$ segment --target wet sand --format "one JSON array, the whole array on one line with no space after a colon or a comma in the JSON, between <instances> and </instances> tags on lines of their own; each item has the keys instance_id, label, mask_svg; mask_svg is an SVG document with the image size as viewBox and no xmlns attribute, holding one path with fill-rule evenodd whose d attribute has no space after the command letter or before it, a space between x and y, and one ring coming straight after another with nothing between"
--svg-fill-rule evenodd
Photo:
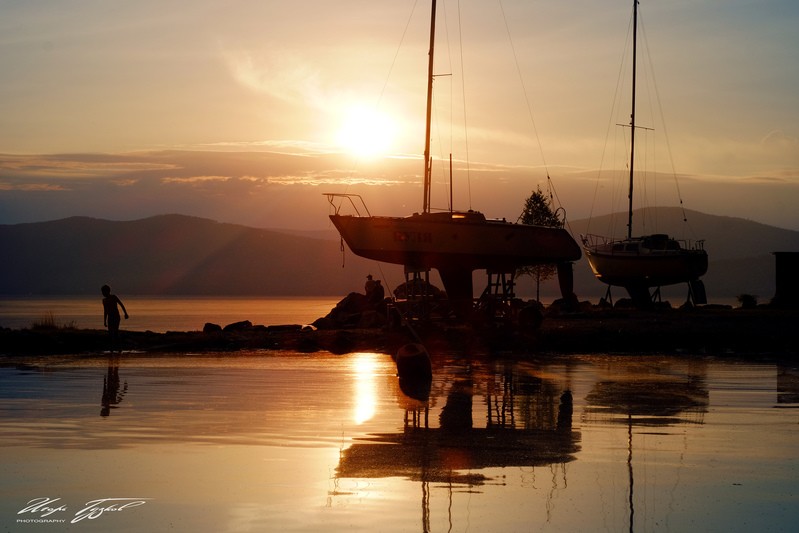
<instances>
[{"instance_id":1,"label":"wet sand","mask_svg":"<svg viewBox=\"0 0 799 533\"><path fill-rule=\"evenodd\" d=\"M288 350L309 353L324 351L341 354L357 351L369 351L394 354L397 348L419 336L431 352L441 351L469 353L515 352L526 354L652 353L792 357L798 353L794 329L799 321L799 310L764 308L746 309L696 308L692 309L668 309L653 311L596 309L576 314L550 314L536 331L522 333L509 331L501 327L476 329L453 325L418 326L412 332L404 328L316 330L297 326L255 326L232 331L205 333L197 331L156 333L148 331L121 331L121 349L128 352L175 353L233 352L241 350ZM0 329L0 355L92 354L103 353L109 349L107 333L103 330L63 328Z\"/></svg>"}]
</instances>

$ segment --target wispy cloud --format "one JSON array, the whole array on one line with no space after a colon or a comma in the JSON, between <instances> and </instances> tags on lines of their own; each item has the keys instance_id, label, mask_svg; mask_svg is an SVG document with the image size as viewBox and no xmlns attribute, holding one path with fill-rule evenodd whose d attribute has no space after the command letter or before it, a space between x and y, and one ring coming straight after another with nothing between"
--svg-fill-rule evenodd
<instances>
[{"instance_id":1,"label":"wispy cloud","mask_svg":"<svg viewBox=\"0 0 799 533\"><path fill-rule=\"evenodd\" d=\"M200 143L171 147L180 149L193 150L236 151L246 151L255 152L268 151L280 154L286 154L312 157L319 154L326 154L337 153L337 151L331 150L329 145L306 140L292 140L258 140L236 141L222 141L210 143Z\"/></svg>"},{"instance_id":2,"label":"wispy cloud","mask_svg":"<svg viewBox=\"0 0 799 533\"><path fill-rule=\"evenodd\" d=\"M94 154L42 155L16 155L0 154L0 175L29 176L43 176L77 178L106 177L127 173L174 169L175 165L167 163L142 160L140 156Z\"/></svg>"},{"instance_id":3,"label":"wispy cloud","mask_svg":"<svg viewBox=\"0 0 799 533\"><path fill-rule=\"evenodd\" d=\"M272 50L258 54L252 50L240 49L232 49L221 47L221 57L236 82L247 89L262 95L267 95L287 103L306 105L311 104L319 106L323 102L319 70L310 64L302 54L288 50Z\"/></svg>"},{"instance_id":4,"label":"wispy cloud","mask_svg":"<svg viewBox=\"0 0 799 533\"><path fill-rule=\"evenodd\" d=\"M233 179L229 176L191 176L187 177L167 177L161 178L161 182L167 184L177 183L178 184L199 184L211 182L227 182Z\"/></svg>"},{"instance_id":5,"label":"wispy cloud","mask_svg":"<svg viewBox=\"0 0 799 533\"><path fill-rule=\"evenodd\" d=\"M408 185L406 180L374 178L357 175L346 175L319 173L321 174L297 175L290 175L271 177L267 180L270 184L281 185L304 185L317 187L318 186L342 186L347 187L356 185L375 186L387 186Z\"/></svg>"},{"instance_id":6,"label":"wispy cloud","mask_svg":"<svg viewBox=\"0 0 799 533\"><path fill-rule=\"evenodd\" d=\"M41 183L11 183L0 181L0 191L25 191L30 192L37 191L35 192L50 191L65 191L71 189L61 184Z\"/></svg>"},{"instance_id":7,"label":"wispy cloud","mask_svg":"<svg viewBox=\"0 0 799 533\"><path fill-rule=\"evenodd\" d=\"M325 205L321 192L347 192L363 195L373 213L404 215L419 209L421 162L418 157L396 157L361 163L340 154L275 150L255 151L176 150L125 154L104 154L0 156L0 224L82 215L113 219L132 218L163 213L180 213L263 227L286 227L321 228L326 224ZM799 165L770 171L754 170L746 176L685 174L678 176L688 207L711 213L727 213L739 198L746 197L749 217L787 227L796 227L795 200L799 183ZM479 209L494 219L516 215L522 200L540 183L544 187L547 173L543 167L470 163L469 179L463 161L454 161L455 206ZM610 181L596 171L577 167L553 166L548 168L559 198L572 220L606 209L592 204L597 187L611 187ZM448 181L447 166L435 165L435 202L443 203Z\"/></svg>"},{"instance_id":8,"label":"wispy cloud","mask_svg":"<svg viewBox=\"0 0 799 533\"><path fill-rule=\"evenodd\" d=\"M796 176L799 169L799 139L787 135L780 131L772 131L760 139L718 138L713 139L693 137L683 139L682 145L684 149L674 149L687 168L691 168L695 173L720 176L736 176L744 178L756 175L772 175L787 178Z\"/></svg>"}]
</instances>

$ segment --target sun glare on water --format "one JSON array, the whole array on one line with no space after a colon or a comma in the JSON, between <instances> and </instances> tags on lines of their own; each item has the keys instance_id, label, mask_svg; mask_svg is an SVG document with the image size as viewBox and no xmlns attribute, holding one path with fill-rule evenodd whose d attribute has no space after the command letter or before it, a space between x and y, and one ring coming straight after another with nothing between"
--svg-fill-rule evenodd
<instances>
[{"instance_id":1,"label":"sun glare on water","mask_svg":"<svg viewBox=\"0 0 799 533\"><path fill-rule=\"evenodd\" d=\"M377 365L376 361L377 355L370 353L360 353L355 356L352 365L355 378L354 404L354 411L353 418L355 423L359 425L369 420L375 415L377 400L377 385L375 379L375 372Z\"/></svg>"},{"instance_id":2,"label":"sun glare on water","mask_svg":"<svg viewBox=\"0 0 799 533\"><path fill-rule=\"evenodd\" d=\"M395 137L397 127L395 121L385 113L363 106L352 106L344 113L341 125L336 136L336 142L341 149L353 155L360 157L376 157L387 154L392 147Z\"/></svg>"}]
</instances>

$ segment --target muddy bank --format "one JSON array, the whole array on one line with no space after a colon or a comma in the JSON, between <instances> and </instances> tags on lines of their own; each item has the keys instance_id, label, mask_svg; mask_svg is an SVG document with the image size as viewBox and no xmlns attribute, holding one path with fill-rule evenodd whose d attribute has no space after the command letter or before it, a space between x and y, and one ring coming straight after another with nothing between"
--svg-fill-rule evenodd
<instances>
[{"instance_id":1,"label":"muddy bank","mask_svg":"<svg viewBox=\"0 0 799 533\"><path fill-rule=\"evenodd\" d=\"M678 309L648 312L634 311L614 311L545 320L539 333L536 344L539 350L560 353L676 353L720 355L780 355L791 356L797 354L796 328L799 317L799 311L764 308L748 309L709 309L697 308L688 310Z\"/></svg>"},{"instance_id":2,"label":"muddy bank","mask_svg":"<svg viewBox=\"0 0 799 533\"><path fill-rule=\"evenodd\" d=\"M473 354L507 352L526 354L659 353L791 357L797 354L796 328L799 318L799 310L751 309L721 309L697 308L642 311L598 310L576 314L547 316L537 331L523 333L506 331L501 328L483 328L478 330L464 326L442 325L415 328L415 332L425 343L433 355L437 351L454 351ZM343 353L355 351L373 351L391 353L415 337L405 328L365 328L318 330L296 326L245 326L234 330L155 333L123 330L120 348L124 351L151 353L180 353L233 352L241 350L287 350L309 353L320 351ZM0 329L0 355L101 354L109 349L108 336L104 330L62 328Z\"/></svg>"}]
</instances>

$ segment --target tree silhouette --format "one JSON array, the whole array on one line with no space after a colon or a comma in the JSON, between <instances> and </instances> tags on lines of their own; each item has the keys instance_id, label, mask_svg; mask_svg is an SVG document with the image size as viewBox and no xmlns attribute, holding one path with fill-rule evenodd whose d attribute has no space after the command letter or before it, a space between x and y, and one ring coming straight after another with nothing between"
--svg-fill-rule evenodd
<instances>
[{"instance_id":1,"label":"tree silhouette","mask_svg":"<svg viewBox=\"0 0 799 533\"><path fill-rule=\"evenodd\" d=\"M523 211L519 218L520 222L525 224L554 227L559 227L563 225L556 212L552 208L552 201L541 191L540 186L525 200ZM533 278L536 284L536 300L540 301L540 285L542 281L546 281L554 276L556 272L556 266L552 264L537 265L520 267L516 272L516 278L523 275L527 275Z\"/></svg>"}]
</instances>

